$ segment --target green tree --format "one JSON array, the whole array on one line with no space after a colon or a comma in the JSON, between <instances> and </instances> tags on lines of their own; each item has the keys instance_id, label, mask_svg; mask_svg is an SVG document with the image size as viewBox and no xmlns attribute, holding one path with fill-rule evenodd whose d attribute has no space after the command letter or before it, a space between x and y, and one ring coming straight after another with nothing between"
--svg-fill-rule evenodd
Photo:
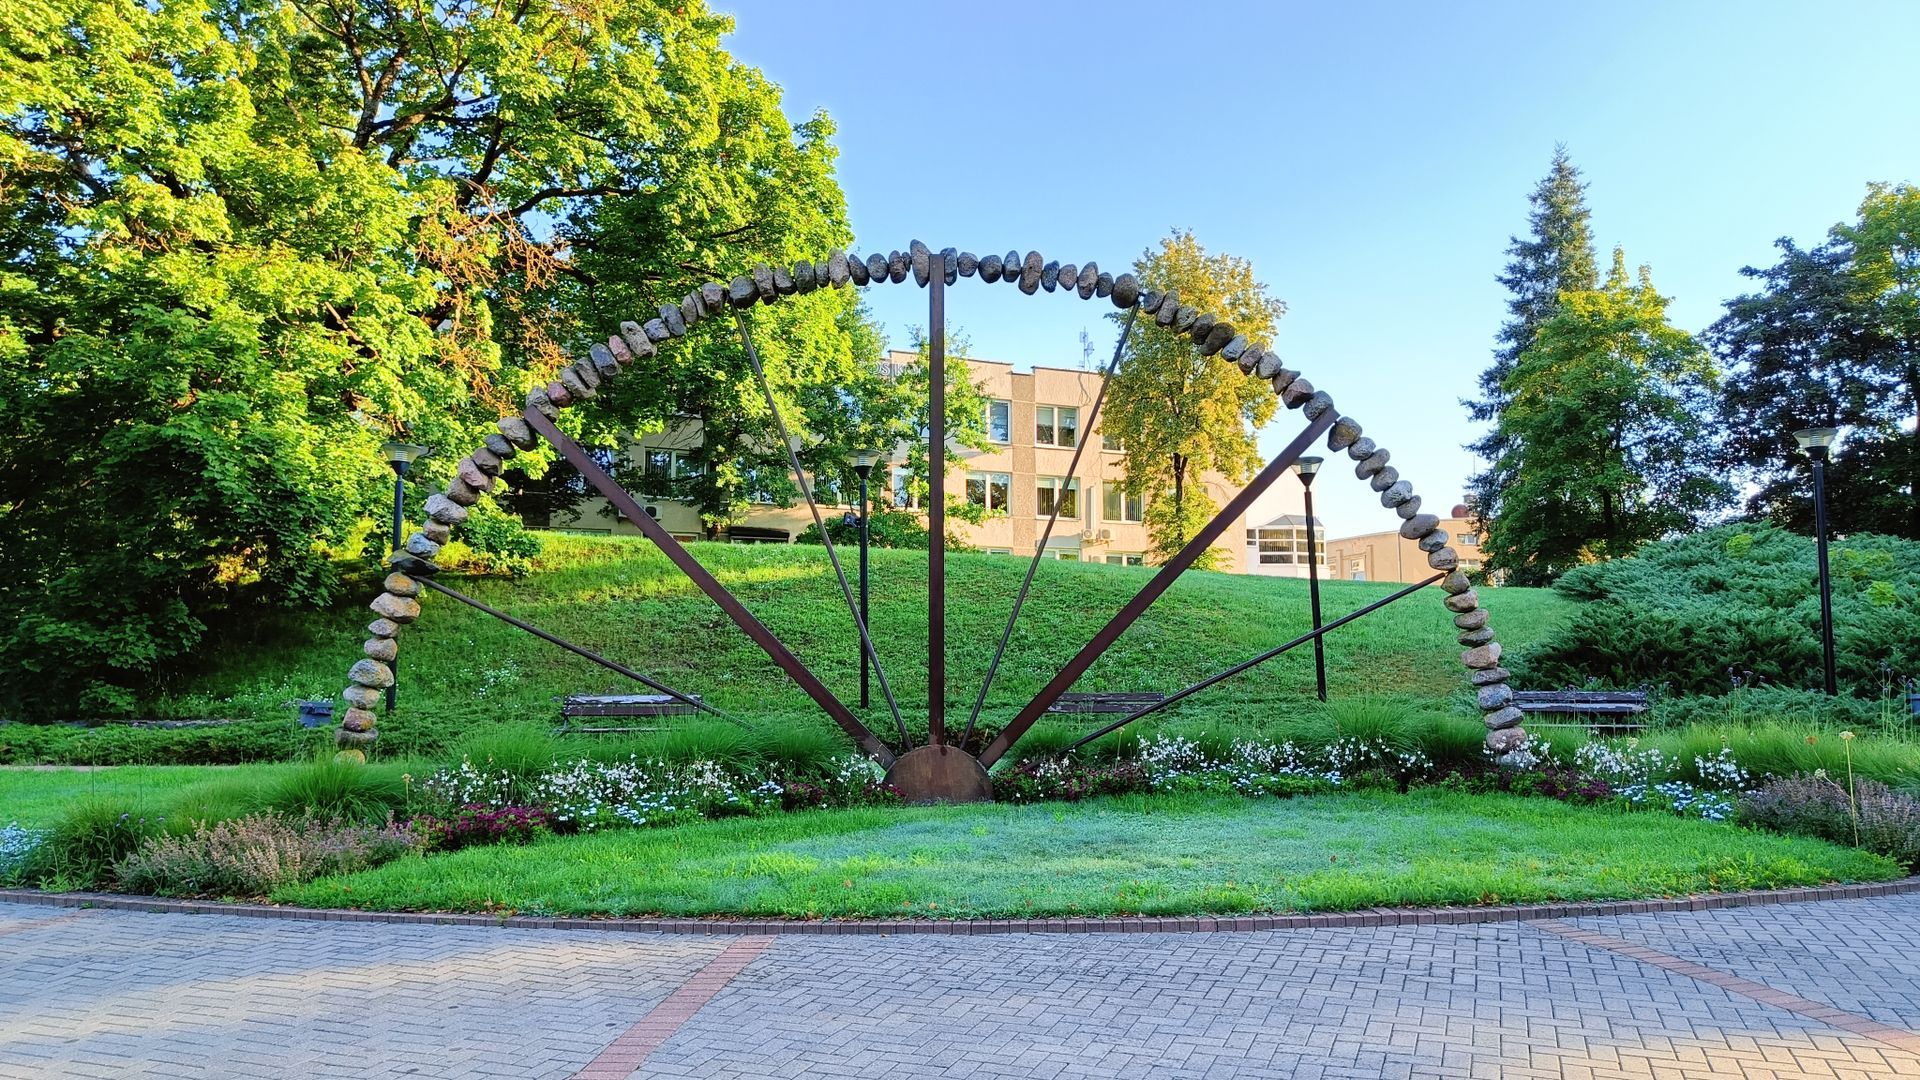
<instances>
[{"instance_id":1,"label":"green tree","mask_svg":"<svg viewBox=\"0 0 1920 1080\"><path fill-rule=\"evenodd\" d=\"M0 704L10 710L127 711L150 678L190 653L211 621L241 606L324 602L334 590L334 557L358 547L391 482L377 446L390 433L447 449L468 446L518 395L619 318L644 319L712 267L734 267L763 252L819 256L848 237L825 117L793 127L779 114L777 89L718 47L731 22L696 3L626 0L401 6L282 0L52 0L0 18L0 244L0 417L10 434L0 451ZM570 411L567 422L598 442L693 403L747 431L763 430L740 377L739 347L714 334L685 365L609 393L609 409ZM798 401L867 351L865 321L844 289L753 315L769 377ZM455 460L446 452L421 463L422 480L442 479Z\"/></svg>"},{"instance_id":2,"label":"green tree","mask_svg":"<svg viewBox=\"0 0 1920 1080\"><path fill-rule=\"evenodd\" d=\"M1466 403L1471 420L1492 424L1488 433L1467 447L1490 465L1468 480L1469 504L1478 507L1494 505L1513 478L1496 467L1510 448L1500 433L1499 423L1509 399L1504 385L1544 324L1559 311L1560 296L1565 292L1596 289L1599 283L1584 184L1564 145L1556 146L1550 169L1530 195L1529 236L1511 238L1506 253L1509 260L1497 281L1509 290L1508 318L1497 334L1493 363L1479 376L1480 399Z\"/></svg>"},{"instance_id":3,"label":"green tree","mask_svg":"<svg viewBox=\"0 0 1920 1080\"><path fill-rule=\"evenodd\" d=\"M1726 466L1754 490L1746 502L1747 512L1805 532L1812 528L1810 463L1797 447L1791 432L1807 426L1833 426L1846 431L1827 470L1829 520L1836 533L1874 532L1920 538L1920 501L1913 496L1920 477L1920 438L1906 427L1920 393L1920 318L1916 318L1916 235L1920 235L1920 198L1913 189L1875 185L1863 203L1856 223L1836 225L1823 244L1805 251L1786 239L1778 241L1781 256L1770 268L1742 270L1763 288L1727 301L1725 313L1705 334L1726 371L1718 408Z\"/></svg>"},{"instance_id":4,"label":"green tree","mask_svg":"<svg viewBox=\"0 0 1920 1080\"><path fill-rule=\"evenodd\" d=\"M1121 440L1129 493L1146 497L1145 523L1152 541L1151 557L1162 562L1182 548L1217 511L1200 480L1210 470L1243 484L1262 464L1254 433L1273 417L1278 399L1261 381L1247 378L1231 360L1201 354L1186 337L1138 325L1107 392L1101 425L1104 434ZM1133 267L1144 289L1178 292L1179 300L1230 323L1253 344L1270 348L1285 302L1269 296L1247 260L1226 254L1210 255L1190 231L1179 231L1145 252ZM1226 554L1216 547L1195 563L1206 569L1220 565Z\"/></svg>"},{"instance_id":5,"label":"green tree","mask_svg":"<svg viewBox=\"0 0 1920 1080\"><path fill-rule=\"evenodd\" d=\"M1646 541L1691 529L1729 497L1729 487L1704 467L1712 460L1701 415L1717 382L1711 357L1690 335L1667 324L1667 300L1656 292L1644 265L1632 280L1618 248L1606 283L1599 289L1564 293L1557 312L1545 321L1501 388L1507 399L1498 430L1508 449L1494 466L1512 480L1482 512L1489 520L1485 546L1490 571L1504 571L1512 584L1540 585L1575 565L1629 554Z\"/></svg>"},{"instance_id":6,"label":"green tree","mask_svg":"<svg viewBox=\"0 0 1920 1080\"><path fill-rule=\"evenodd\" d=\"M887 370L874 412L883 419L885 437L877 444L884 448L906 444L907 485L915 506L927 506L931 489L930 426L932 417L930 343L920 328L913 328L915 359ZM956 449L987 450L991 445L986 426L987 395L981 385L975 383L964 357L971 347L964 335L951 331L947 334L944 399L948 451L946 460L950 474L965 465ZM949 521L977 524L987 518L987 508L968 502L964 484L946 477L946 511ZM964 540L948 532L949 547L966 547Z\"/></svg>"}]
</instances>

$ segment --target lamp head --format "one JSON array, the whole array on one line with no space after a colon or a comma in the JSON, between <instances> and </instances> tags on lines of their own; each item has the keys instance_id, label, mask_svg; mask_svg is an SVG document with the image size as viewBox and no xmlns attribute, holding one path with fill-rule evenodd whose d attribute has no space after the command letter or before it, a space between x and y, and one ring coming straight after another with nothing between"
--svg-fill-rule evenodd
<instances>
[{"instance_id":1,"label":"lamp head","mask_svg":"<svg viewBox=\"0 0 1920 1080\"><path fill-rule=\"evenodd\" d=\"M1302 457L1295 463L1295 469L1302 481L1303 485L1309 485L1323 463L1324 458L1316 457Z\"/></svg>"},{"instance_id":2,"label":"lamp head","mask_svg":"<svg viewBox=\"0 0 1920 1080\"><path fill-rule=\"evenodd\" d=\"M383 453L396 474L405 477L413 462L430 453L430 448L389 439L382 445Z\"/></svg>"},{"instance_id":3,"label":"lamp head","mask_svg":"<svg viewBox=\"0 0 1920 1080\"><path fill-rule=\"evenodd\" d=\"M864 477L870 473L877 463L884 459L885 453L878 449L863 448L854 451L850 457L850 461L856 473Z\"/></svg>"},{"instance_id":4,"label":"lamp head","mask_svg":"<svg viewBox=\"0 0 1920 1080\"><path fill-rule=\"evenodd\" d=\"M1794 437L1801 450L1816 460L1824 460L1837 440L1839 429L1828 427L1814 427L1794 431Z\"/></svg>"}]
</instances>

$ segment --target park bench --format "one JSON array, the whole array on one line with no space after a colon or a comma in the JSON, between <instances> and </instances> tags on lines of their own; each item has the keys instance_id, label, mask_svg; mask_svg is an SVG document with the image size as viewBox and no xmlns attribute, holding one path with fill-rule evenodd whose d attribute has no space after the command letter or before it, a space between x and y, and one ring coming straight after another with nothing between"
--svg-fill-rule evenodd
<instances>
[{"instance_id":1,"label":"park bench","mask_svg":"<svg viewBox=\"0 0 1920 1080\"><path fill-rule=\"evenodd\" d=\"M1064 693L1048 707L1047 713L1076 715L1093 714L1111 714L1126 715L1163 700L1166 695L1159 693Z\"/></svg>"},{"instance_id":2,"label":"park bench","mask_svg":"<svg viewBox=\"0 0 1920 1080\"><path fill-rule=\"evenodd\" d=\"M598 718L633 719L655 718L691 714L698 711L694 704L664 694L610 694L598 695L576 694L563 698L561 710L562 725L556 731L562 734L572 733L593 734L656 731L659 727L652 725L575 724L576 720ZM690 695L695 702L700 700L699 695Z\"/></svg>"},{"instance_id":3,"label":"park bench","mask_svg":"<svg viewBox=\"0 0 1920 1080\"><path fill-rule=\"evenodd\" d=\"M1634 690L1584 690L1516 691L1513 703L1525 713L1574 717L1573 722L1528 724L1529 728L1577 727L1612 732L1643 731L1645 724L1635 719L1648 711L1648 691L1645 687Z\"/></svg>"}]
</instances>

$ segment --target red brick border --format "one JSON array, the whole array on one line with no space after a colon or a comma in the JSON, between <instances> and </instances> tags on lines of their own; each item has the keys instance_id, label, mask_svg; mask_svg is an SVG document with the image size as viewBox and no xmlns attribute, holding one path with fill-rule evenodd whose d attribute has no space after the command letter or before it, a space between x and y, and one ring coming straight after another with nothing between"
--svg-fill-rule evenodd
<instances>
[{"instance_id":1,"label":"red brick border","mask_svg":"<svg viewBox=\"0 0 1920 1080\"><path fill-rule=\"evenodd\" d=\"M449 925L708 935L878 934L1112 933L1208 932L1487 923L1706 910L1816 901L1869 898L1920 892L1920 875L1891 882L1706 894L1686 897L1629 901L1564 902L1479 907L1375 908L1331 913L1215 916L941 920L909 919L810 921L768 919L543 917L452 913L390 912L178 900L99 893L52 893L23 889L0 889L0 902L167 913L208 914L346 922Z\"/></svg>"},{"instance_id":2,"label":"red brick border","mask_svg":"<svg viewBox=\"0 0 1920 1080\"><path fill-rule=\"evenodd\" d=\"M740 937L727 946L712 960L606 1047L592 1061L573 1074L572 1080L623 1080L630 1075L763 952L773 943L770 936Z\"/></svg>"},{"instance_id":3,"label":"red brick border","mask_svg":"<svg viewBox=\"0 0 1920 1080\"><path fill-rule=\"evenodd\" d=\"M1865 1036L1909 1053L1920 1055L1920 1035L1741 977L1696 963L1657 949L1555 920L1544 919L1533 922L1532 927L1594 948L1610 951L1756 1001L1815 1019L1834 1027Z\"/></svg>"}]
</instances>

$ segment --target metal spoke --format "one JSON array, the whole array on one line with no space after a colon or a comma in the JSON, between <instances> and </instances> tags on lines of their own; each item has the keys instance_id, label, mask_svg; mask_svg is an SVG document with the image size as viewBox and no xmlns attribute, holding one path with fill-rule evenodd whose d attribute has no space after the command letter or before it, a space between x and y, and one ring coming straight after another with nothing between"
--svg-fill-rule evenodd
<instances>
[{"instance_id":1,"label":"metal spoke","mask_svg":"<svg viewBox=\"0 0 1920 1080\"><path fill-rule=\"evenodd\" d=\"M1314 420L1168 562L1159 571L1138 594L1096 634L1010 722L978 756L982 765L990 765L1002 756L1158 597L1225 531L1229 524L1244 514L1258 496L1292 465L1338 418L1330 408Z\"/></svg>"},{"instance_id":2,"label":"metal spoke","mask_svg":"<svg viewBox=\"0 0 1920 1080\"><path fill-rule=\"evenodd\" d=\"M1054 511L1049 517L1011 609L1002 635L973 705L960 745L966 746L976 725L986 697L1009 642L1017 619L1060 513L1064 500L1056 498ZM1086 424L1082 426L1082 432L1090 432L1099 416L1109 383L1124 352L1138 309L1134 307L1129 309L1112 357L1106 369ZM1076 447L1067 472L1069 480L1074 477L1083 452L1089 440L1083 436Z\"/></svg>"},{"instance_id":3,"label":"metal spoke","mask_svg":"<svg viewBox=\"0 0 1920 1080\"><path fill-rule=\"evenodd\" d=\"M1191 685L1161 700L1127 715L1077 740L1061 752L1068 753L1117 730L1143 717L1166 708L1181 700L1252 668L1310 641L1318 641L1329 631L1344 625L1433 584L1446 576L1444 571L1406 587L1255 657Z\"/></svg>"},{"instance_id":4,"label":"metal spoke","mask_svg":"<svg viewBox=\"0 0 1920 1080\"><path fill-rule=\"evenodd\" d=\"M476 599L426 577L418 577L417 581L424 586L483 612L519 629L684 703L743 727L747 726L737 718L695 697L676 690L616 661L611 660Z\"/></svg>"},{"instance_id":5,"label":"metal spoke","mask_svg":"<svg viewBox=\"0 0 1920 1080\"><path fill-rule=\"evenodd\" d=\"M843 595L858 631L863 649L872 663L884 697L901 738L903 749L910 747L911 742L887 678L840 562L817 503L754 346L744 314L736 309L735 320L745 353L762 389L764 398L777 427L777 432L799 486L805 498Z\"/></svg>"},{"instance_id":6,"label":"metal spoke","mask_svg":"<svg viewBox=\"0 0 1920 1080\"><path fill-rule=\"evenodd\" d=\"M531 427L564 457L596 491L638 527L700 590L708 596L869 755L887 767L896 759L893 751L855 716L766 626L758 621L723 585L601 468L576 441L559 431L550 418L531 406L521 414Z\"/></svg>"}]
</instances>

